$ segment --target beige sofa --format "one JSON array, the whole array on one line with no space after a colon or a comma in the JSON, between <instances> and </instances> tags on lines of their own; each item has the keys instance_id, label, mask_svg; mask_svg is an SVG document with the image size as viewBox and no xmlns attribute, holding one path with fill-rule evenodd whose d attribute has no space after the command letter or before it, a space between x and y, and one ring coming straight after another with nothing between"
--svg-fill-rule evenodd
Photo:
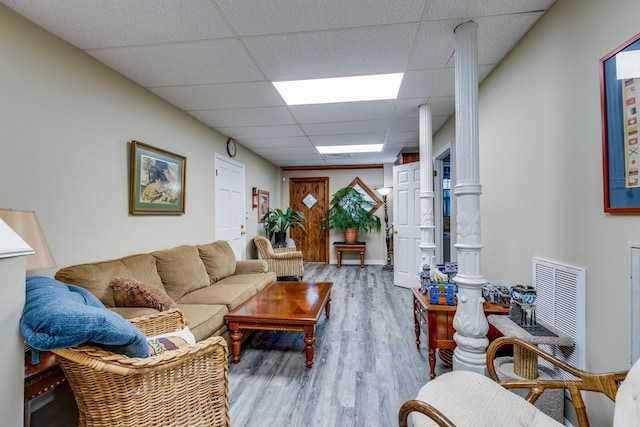
<instances>
[{"instance_id":1,"label":"beige sofa","mask_svg":"<svg viewBox=\"0 0 640 427\"><path fill-rule=\"evenodd\" d=\"M148 285L171 298L184 313L190 329L199 341L211 336L223 336L229 341L227 326L223 318L228 311L236 307L265 287L276 280L276 273L268 271L267 264L265 260L237 260L227 241L218 241L204 245L186 245L145 254L130 255L116 260L103 261L66 267L58 271L55 276L57 280L82 287L90 291L108 307L126 318L132 318L158 312L154 307L127 307L117 306L111 284L116 278L133 279Z\"/></svg>"}]
</instances>

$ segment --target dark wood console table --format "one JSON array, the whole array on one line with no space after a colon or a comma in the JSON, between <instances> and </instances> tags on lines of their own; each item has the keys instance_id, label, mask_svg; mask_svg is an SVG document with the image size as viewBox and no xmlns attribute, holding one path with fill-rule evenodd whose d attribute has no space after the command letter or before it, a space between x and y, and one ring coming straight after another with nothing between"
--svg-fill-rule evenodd
<instances>
[{"instance_id":1,"label":"dark wood console table","mask_svg":"<svg viewBox=\"0 0 640 427\"><path fill-rule=\"evenodd\" d=\"M341 267L342 259L342 251L355 251L359 252L360 260L360 268L364 268L364 258L366 246L365 242L348 243L342 242L334 242L337 258L337 265L339 269Z\"/></svg>"},{"instance_id":2,"label":"dark wood console table","mask_svg":"<svg viewBox=\"0 0 640 427\"><path fill-rule=\"evenodd\" d=\"M436 361L435 354L435 349L455 349L456 344L452 337L455 332L453 325L453 320L457 307L456 305L439 305L429 303L429 296L421 294L418 288L412 288L413 296L415 331L417 349L420 345L420 330L424 331L428 338L428 350L430 370L429 375L431 379L435 378L435 365ZM494 314L508 315L509 309L496 304L485 301L484 306L485 315ZM490 324L488 335L490 341L500 336L500 332Z\"/></svg>"}]
</instances>

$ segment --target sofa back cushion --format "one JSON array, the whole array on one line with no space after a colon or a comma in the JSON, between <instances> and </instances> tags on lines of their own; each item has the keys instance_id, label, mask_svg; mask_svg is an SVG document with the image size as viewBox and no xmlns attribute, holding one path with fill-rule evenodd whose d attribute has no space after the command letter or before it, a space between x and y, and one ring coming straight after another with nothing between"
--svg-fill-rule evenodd
<instances>
[{"instance_id":1,"label":"sofa back cushion","mask_svg":"<svg viewBox=\"0 0 640 427\"><path fill-rule=\"evenodd\" d=\"M236 257L229 243L225 241L220 240L209 244L197 246L200 257L204 264L210 280L211 284L235 274L236 266Z\"/></svg>"},{"instance_id":2,"label":"sofa back cushion","mask_svg":"<svg viewBox=\"0 0 640 427\"><path fill-rule=\"evenodd\" d=\"M88 290L93 294L104 304L109 307L116 307L111 284L112 280L117 277L133 279L164 289L161 279L156 269L156 259L149 253L129 256L119 259L72 266L61 269L56 273L55 278L60 281L70 284L76 285Z\"/></svg>"},{"instance_id":3,"label":"sofa back cushion","mask_svg":"<svg viewBox=\"0 0 640 427\"><path fill-rule=\"evenodd\" d=\"M209 278L202 260L200 258L197 246L184 245L175 248L153 252L152 254L156 260L156 265L158 273L162 280L166 292L175 302L188 293L209 285Z\"/></svg>"}]
</instances>

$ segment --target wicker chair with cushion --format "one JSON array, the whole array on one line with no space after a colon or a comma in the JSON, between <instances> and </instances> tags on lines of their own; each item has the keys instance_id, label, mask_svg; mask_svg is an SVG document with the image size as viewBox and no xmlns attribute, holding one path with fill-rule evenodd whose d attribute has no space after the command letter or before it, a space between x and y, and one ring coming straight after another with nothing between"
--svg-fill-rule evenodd
<instances>
[{"instance_id":1,"label":"wicker chair with cushion","mask_svg":"<svg viewBox=\"0 0 640 427\"><path fill-rule=\"evenodd\" d=\"M274 249L270 241L266 238L262 236L255 236L254 241L262 259L267 261L269 271L275 272L277 277L295 277L301 280L304 274L303 257L303 253L293 248L278 248Z\"/></svg>"},{"instance_id":2,"label":"wicker chair with cushion","mask_svg":"<svg viewBox=\"0 0 640 427\"><path fill-rule=\"evenodd\" d=\"M429 382L420 390L416 399L405 402L399 412L399 426L404 427L411 425L415 427L438 426L452 427L479 426L506 427L518 426L539 427L557 427L562 425L536 408L533 404L545 389L565 389L570 392L580 427L587 427L589 423L581 391L593 391L602 393L616 403L613 425L617 427L638 425L640 413L640 402L637 398L640 387L640 361L635 363L630 371L595 374L576 369L533 345L516 338L503 337L492 342L487 351L487 367L491 378L473 372L463 371L455 371L444 374ZM511 380L500 382L493 363L497 349L506 343L521 346L534 353L574 376L576 380ZM524 399L508 389L529 389L528 395Z\"/></svg>"},{"instance_id":3,"label":"wicker chair with cushion","mask_svg":"<svg viewBox=\"0 0 640 427\"><path fill-rule=\"evenodd\" d=\"M228 348L224 338L217 336L174 350L169 350L148 358L132 358L91 346L78 346L54 351L75 396L79 411L79 426L176 426L230 426L228 399ZM186 327L183 311L172 309L130 320L148 337L175 331Z\"/></svg>"}]
</instances>

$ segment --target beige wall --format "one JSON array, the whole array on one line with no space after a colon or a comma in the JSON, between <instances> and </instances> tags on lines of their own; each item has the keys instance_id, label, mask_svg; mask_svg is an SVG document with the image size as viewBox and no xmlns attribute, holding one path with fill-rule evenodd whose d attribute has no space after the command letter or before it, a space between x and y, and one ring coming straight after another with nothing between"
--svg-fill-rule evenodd
<instances>
[{"instance_id":1,"label":"beige wall","mask_svg":"<svg viewBox=\"0 0 640 427\"><path fill-rule=\"evenodd\" d=\"M639 32L640 1L632 0L559 0L482 85L479 94L480 153L482 236L482 273L490 282L510 284L531 282L531 258L537 256L585 268L587 272L587 369L599 371L626 369L628 365L627 262L627 241L640 241L640 220L638 215L611 215L603 213L602 153L599 78L599 59ZM591 425L611 425L612 404L606 399L587 395ZM450 123L434 140L440 143L452 138L453 129Z\"/></svg>"}]
</instances>

